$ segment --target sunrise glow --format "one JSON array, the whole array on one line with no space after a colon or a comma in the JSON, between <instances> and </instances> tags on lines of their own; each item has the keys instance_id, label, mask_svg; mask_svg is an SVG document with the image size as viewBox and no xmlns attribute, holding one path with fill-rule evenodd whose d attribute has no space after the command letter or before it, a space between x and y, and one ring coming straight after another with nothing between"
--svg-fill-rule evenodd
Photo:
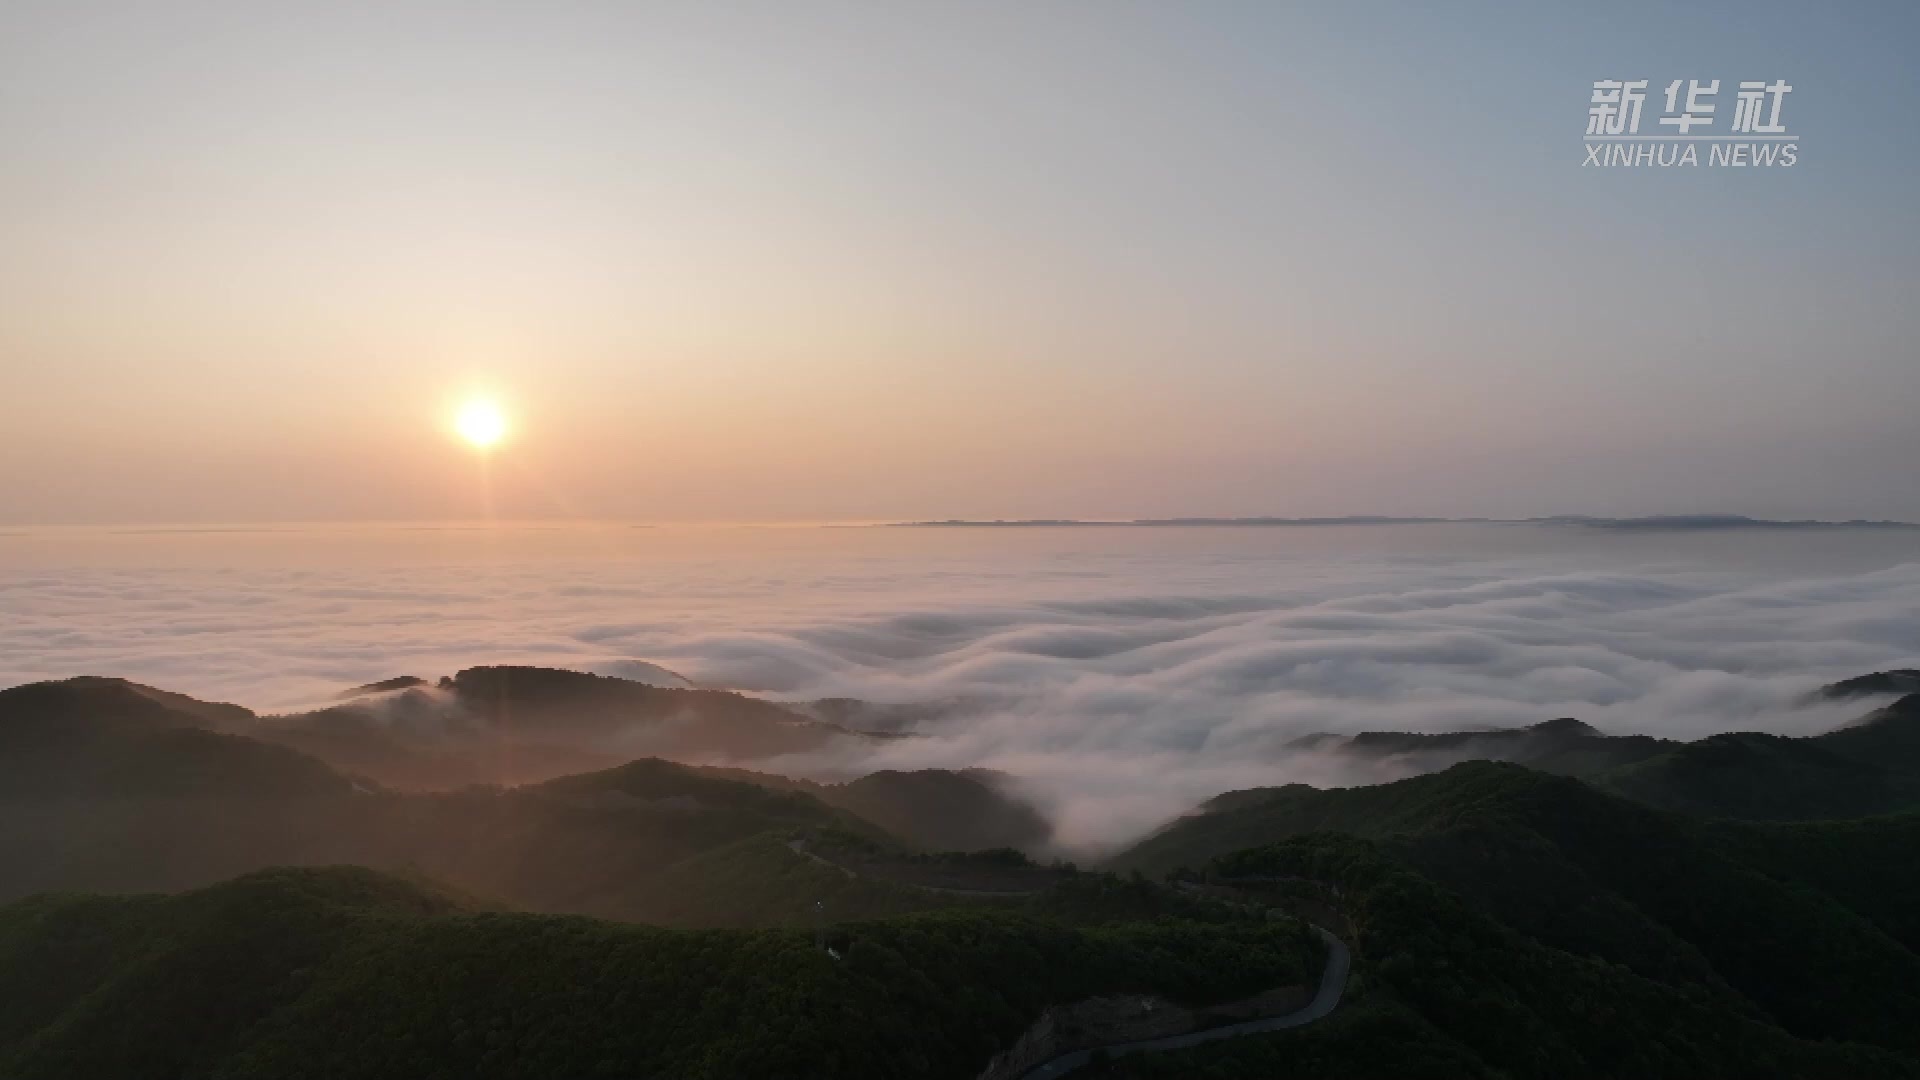
<instances>
[{"instance_id":1,"label":"sunrise glow","mask_svg":"<svg viewBox=\"0 0 1920 1080\"><path fill-rule=\"evenodd\" d=\"M472 400L463 405L458 412L454 426L460 437L473 446L480 449L488 449L499 443L505 436L508 427L505 415L495 403L485 400Z\"/></svg>"}]
</instances>

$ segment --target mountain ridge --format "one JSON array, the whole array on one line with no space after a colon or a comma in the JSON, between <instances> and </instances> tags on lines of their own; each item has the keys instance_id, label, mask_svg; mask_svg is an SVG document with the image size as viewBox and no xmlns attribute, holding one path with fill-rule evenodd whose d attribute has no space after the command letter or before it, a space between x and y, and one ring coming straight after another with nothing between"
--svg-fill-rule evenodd
<instances>
[{"instance_id":1,"label":"mountain ridge","mask_svg":"<svg viewBox=\"0 0 1920 1080\"><path fill-rule=\"evenodd\" d=\"M1574 526L1617 529L1851 528L1920 529L1920 523L1895 520L1848 519L1844 520L1755 518L1743 515L1706 513L1613 517L1563 515L1517 518L1365 515L1318 517L1276 517L1272 516L1111 519L1041 518L1023 519L944 519L889 522L882 527L1161 527L1216 526L1236 527L1341 526L1430 524L1484 524Z\"/></svg>"},{"instance_id":2,"label":"mountain ridge","mask_svg":"<svg viewBox=\"0 0 1920 1080\"><path fill-rule=\"evenodd\" d=\"M1523 753L1561 772L1481 758L1387 784L1323 790L1296 784L1223 793L1089 873L1030 864L1007 852L926 856L856 810L949 828L993 822L974 802L1015 781L977 772L883 772L842 785L650 758L519 786L409 792L361 782L289 747L194 726L249 716L112 679L0 691L0 765L31 756L41 787L0 786L0 885L176 892L175 896L38 895L0 907L0 1000L30 995L32 1008L0 1011L0 1075L34 1077L165 1075L381 1077L447 1070L504 1077L619 1076L970 1077L1071 1002L1226 1000L1305 981L1315 951L1300 919L1335 927L1351 947L1354 984L1333 1015L1314 1026L1088 1066L1094 1077L1448 1076L1542 1080L1579 1076L1920 1078L1920 874L1908 856L1920 838L1920 811L1851 820L1731 820L1626 797L1619 776L1716 808L1771 789L1760 816L1816 812L1865 774L1896 776L1920 758L1920 694L1899 698L1830 733L1798 740L1734 733L1690 743L1628 742L1636 761L1612 764L1604 733L1569 717L1509 730L1302 740L1299 753ZM178 740L186 760L293 758L332 780L313 790L244 784L246 770L171 767L152 740ZM159 775L57 789L126 761L160 764ZM1023 884L998 896L963 887L974 864ZM1808 785L1768 788L1783 769Z\"/></svg>"}]
</instances>

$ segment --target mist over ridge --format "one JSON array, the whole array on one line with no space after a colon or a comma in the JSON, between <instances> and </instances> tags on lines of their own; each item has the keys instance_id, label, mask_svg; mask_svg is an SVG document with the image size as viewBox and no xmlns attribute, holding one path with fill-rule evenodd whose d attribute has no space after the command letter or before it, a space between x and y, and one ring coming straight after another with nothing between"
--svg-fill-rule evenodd
<instances>
[{"instance_id":1,"label":"mist over ridge","mask_svg":"<svg viewBox=\"0 0 1920 1080\"><path fill-rule=\"evenodd\" d=\"M1920 659L1920 552L1906 530L1599 530L1455 524L1269 529L1018 530L858 529L421 532L120 535L39 547L12 536L16 561L0 587L15 618L0 633L0 683L104 673L271 713L326 706L348 687L404 675L433 678L479 664L526 663L655 681L674 676L791 703L836 698L926 706L904 723L920 737L773 759L759 768L828 779L884 769L988 767L1017 777L1054 820L1064 844L1099 847L1131 838L1217 792L1294 780L1325 786L1381 779L1290 745L1305 734L1519 727L1566 716L1608 732L1688 739L1734 729L1805 735L1853 718L1858 708L1806 701L1820 684Z\"/></svg>"}]
</instances>

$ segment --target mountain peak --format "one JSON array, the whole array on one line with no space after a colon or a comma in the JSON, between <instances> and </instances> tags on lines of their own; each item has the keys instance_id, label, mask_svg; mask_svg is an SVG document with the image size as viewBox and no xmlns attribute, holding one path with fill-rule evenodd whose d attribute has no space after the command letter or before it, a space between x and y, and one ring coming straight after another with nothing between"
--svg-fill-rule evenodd
<instances>
[{"instance_id":1,"label":"mountain peak","mask_svg":"<svg viewBox=\"0 0 1920 1080\"><path fill-rule=\"evenodd\" d=\"M1891 669L1856 677L1826 685L1817 692L1818 697L1827 700L1838 701L1870 696L1920 693L1920 669Z\"/></svg>"},{"instance_id":2,"label":"mountain peak","mask_svg":"<svg viewBox=\"0 0 1920 1080\"><path fill-rule=\"evenodd\" d=\"M337 697L343 700L429 686L428 680L416 676L404 675L356 686L340 693Z\"/></svg>"},{"instance_id":3,"label":"mountain peak","mask_svg":"<svg viewBox=\"0 0 1920 1080\"><path fill-rule=\"evenodd\" d=\"M1559 736L1600 736L1602 732L1590 725L1573 717L1561 717L1531 725L1524 730L1542 735Z\"/></svg>"},{"instance_id":4,"label":"mountain peak","mask_svg":"<svg viewBox=\"0 0 1920 1080\"><path fill-rule=\"evenodd\" d=\"M13 723L56 724L76 729L134 726L157 728L191 726L228 731L245 729L255 718L252 712L238 705L204 701L116 677L80 676L68 679L27 684L0 691L0 714Z\"/></svg>"}]
</instances>

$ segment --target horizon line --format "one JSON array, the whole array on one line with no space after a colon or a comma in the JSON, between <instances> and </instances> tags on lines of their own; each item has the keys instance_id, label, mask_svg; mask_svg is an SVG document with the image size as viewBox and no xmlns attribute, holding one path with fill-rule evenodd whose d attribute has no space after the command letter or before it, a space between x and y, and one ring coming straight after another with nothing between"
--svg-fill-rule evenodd
<instances>
[{"instance_id":1,"label":"horizon line","mask_svg":"<svg viewBox=\"0 0 1920 1080\"><path fill-rule=\"evenodd\" d=\"M1851 527L1920 528L1920 522L1888 518L1771 518L1720 512L1691 512L1633 515L1554 514L1519 517L1366 514L1290 516L1268 515L1185 515L1153 517L838 518L663 520L583 517L267 520L263 521L101 522L38 522L0 523L0 538L52 532L86 532L129 535L150 534L233 534L368 529L400 531L483 531L491 529L554 530L573 528L641 529L738 528L1133 527L1245 527L1449 524L1654 525L1702 527Z\"/></svg>"}]
</instances>

